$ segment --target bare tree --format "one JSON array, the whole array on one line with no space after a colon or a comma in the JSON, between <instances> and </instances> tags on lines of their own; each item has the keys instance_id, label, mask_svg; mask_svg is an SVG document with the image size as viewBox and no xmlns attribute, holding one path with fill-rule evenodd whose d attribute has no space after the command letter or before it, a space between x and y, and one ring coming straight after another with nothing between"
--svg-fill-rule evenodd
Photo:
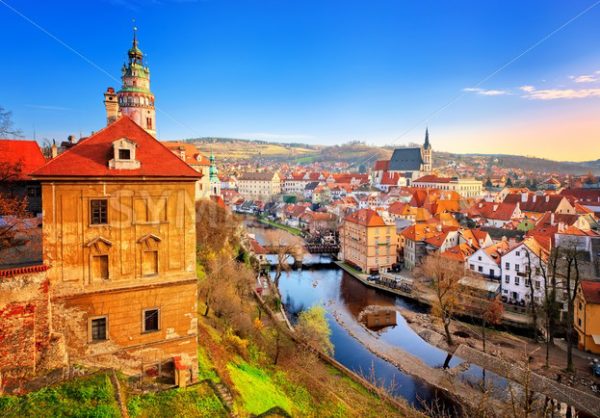
<instances>
[{"instance_id":1,"label":"bare tree","mask_svg":"<svg viewBox=\"0 0 600 418\"><path fill-rule=\"evenodd\" d=\"M574 310L576 294L576 290L580 281L580 272L579 265L581 254L575 240L570 240L560 250L563 256L564 270L564 283L567 301L566 341L567 343L567 371L574 372L573 357L573 351L572 353L574 334Z\"/></svg>"},{"instance_id":2,"label":"bare tree","mask_svg":"<svg viewBox=\"0 0 600 418\"><path fill-rule=\"evenodd\" d=\"M13 246L15 235L21 230L24 225L24 219L29 217L27 197L15 195L11 192L15 190L14 183L20 178L22 167L22 163L9 163L5 161L0 161L0 216L3 220L0 224L0 249L7 248Z\"/></svg>"},{"instance_id":3,"label":"bare tree","mask_svg":"<svg viewBox=\"0 0 600 418\"><path fill-rule=\"evenodd\" d=\"M557 248L552 248L547 258L547 262L543 262L542 251L540 246L540 252L538 255L538 266L544 282L544 298L542 306L544 317L544 325L546 333L545 338L546 351L545 356L545 366L549 368L549 347L554 343L553 334L558 317L559 310L557 304L556 298L557 294L557 267L559 260L559 252Z\"/></svg>"},{"instance_id":4,"label":"bare tree","mask_svg":"<svg viewBox=\"0 0 600 418\"><path fill-rule=\"evenodd\" d=\"M22 137L22 131L14 128L14 124L12 118L12 112L5 109L4 107L0 106L0 137Z\"/></svg>"},{"instance_id":5,"label":"bare tree","mask_svg":"<svg viewBox=\"0 0 600 418\"><path fill-rule=\"evenodd\" d=\"M496 326L501 323L504 312L504 308L502 303L497 297L490 301L487 305L483 313L482 318L482 329L483 351L486 352L486 325Z\"/></svg>"},{"instance_id":6,"label":"bare tree","mask_svg":"<svg viewBox=\"0 0 600 418\"><path fill-rule=\"evenodd\" d=\"M529 289L528 295L529 297L529 309L532 317L533 327L533 338L536 339L538 334L538 325L537 304L535 300L535 296L534 285L532 278L533 273L534 269L533 270L532 260L529 247L525 243L524 247L526 258L527 259L526 270L527 278L526 285Z\"/></svg>"},{"instance_id":7,"label":"bare tree","mask_svg":"<svg viewBox=\"0 0 600 418\"><path fill-rule=\"evenodd\" d=\"M300 239L282 230L276 229L274 230L270 230L265 233L265 244L274 251L277 257L276 272L274 278L275 286L279 289L279 282L283 271L287 271L291 269L290 261L295 258L302 257L304 254L304 248Z\"/></svg>"},{"instance_id":8,"label":"bare tree","mask_svg":"<svg viewBox=\"0 0 600 418\"><path fill-rule=\"evenodd\" d=\"M452 318L457 308L459 291L459 280L464 276L464 271L462 267L455 263L449 263L447 259L437 253L427 257L423 264L423 272L425 276L433 281L433 286L435 293L435 300L432 309L432 313L441 319L445 332L448 345L452 345L453 342L449 328Z\"/></svg>"}]
</instances>

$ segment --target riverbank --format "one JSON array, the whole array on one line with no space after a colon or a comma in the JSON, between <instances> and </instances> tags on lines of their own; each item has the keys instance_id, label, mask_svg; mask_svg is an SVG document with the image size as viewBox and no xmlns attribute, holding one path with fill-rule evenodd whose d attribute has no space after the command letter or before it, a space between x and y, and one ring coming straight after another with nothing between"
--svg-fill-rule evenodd
<instances>
[{"instance_id":1,"label":"riverbank","mask_svg":"<svg viewBox=\"0 0 600 418\"><path fill-rule=\"evenodd\" d=\"M353 277L361 282L365 285L374 288L399 296L410 299L419 303L430 307L435 304L436 297L433 289L426 287L419 288L419 291L406 292L398 288L392 288L367 280L368 275L357 270L342 261L337 261L334 263ZM531 319L529 316L507 311L503 311L503 324L507 326L523 329L527 329L531 324ZM464 312L461 316L469 317L468 313ZM480 317L474 317L477 321Z\"/></svg>"},{"instance_id":2,"label":"riverbank","mask_svg":"<svg viewBox=\"0 0 600 418\"><path fill-rule=\"evenodd\" d=\"M303 232L299 229L295 228L276 222L270 220L264 217L257 217L257 220L262 224L270 226L276 228L284 230L295 236L299 236L298 237L302 236Z\"/></svg>"}]
</instances>

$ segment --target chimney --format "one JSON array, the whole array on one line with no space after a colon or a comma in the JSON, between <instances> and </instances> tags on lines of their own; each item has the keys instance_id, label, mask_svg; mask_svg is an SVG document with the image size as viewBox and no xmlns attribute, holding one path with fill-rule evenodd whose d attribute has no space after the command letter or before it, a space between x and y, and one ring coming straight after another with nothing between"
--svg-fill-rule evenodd
<instances>
[{"instance_id":1,"label":"chimney","mask_svg":"<svg viewBox=\"0 0 600 418\"><path fill-rule=\"evenodd\" d=\"M472 246L473 245L473 241L472 238L469 238L468 243L469 246Z\"/></svg>"},{"instance_id":2,"label":"chimney","mask_svg":"<svg viewBox=\"0 0 600 418\"><path fill-rule=\"evenodd\" d=\"M535 193L532 197L533 204L534 203L535 203L537 199L537 195Z\"/></svg>"},{"instance_id":3,"label":"chimney","mask_svg":"<svg viewBox=\"0 0 600 418\"><path fill-rule=\"evenodd\" d=\"M439 223L436 227L436 228L438 232L442 232L442 225L440 224Z\"/></svg>"},{"instance_id":4,"label":"chimney","mask_svg":"<svg viewBox=\"0 0 600 418\"><path fill-rule=\"evenodd\" d=\"M521 201L524 203L528 201L528 194L527 192L523 192L521 195Z\"/></svg>"},{"instance_id":5,"label":"chimney","mask_svg":"<svg viewBox=\"0 0 600 418\"><path fill-rule=\"evenodd\" d=\"M493 209L494 212L496 212L498 208L498 204L494 204Z\"/></svg>"},{"instance_id":6,"label":"chimney","mask_svg":"<svg viewBox=\"0 0 600 418\"><path fill-rule=\"evenodd\" d=\"M550 196L548 195L546 195L545 198L546 203L548 203L550 199Z\"/></svg>"},{"instance_id":7,"label":"chimney","mask_svg":"<svg viewBox=\"0 0 600 418\"><path fill-rule=\"evenodd\" d=\"M555 214L552 212L550 215L550 224L553 225L555 224Z\"/></svg>"},{"instance_id":8,"label":"chimney","mask_svg":"<svg viewBox=\"0 0 600 418\"><path fill-rule=\"evenodd\" d=\"M505 236L502 236L502 242L507 242L508 240L509 239Z\"/></svg>"},{"instance_id":9,"label":"chimney","mask_svg":"<svg viewBox=\"0 0 600 418\"><path fill-rule=\"evenodd\" d=\"M53 159L57 157L58 155L58 148L57 148L55 140L53 140L53 142L51 146L51 158Z\"/></svg>"},{"instance_id":10,"label":"chimney","mask_svg":"<svg viewBox=\"0 0 600 418\"><path fill-rule=\"evenodd\" d=\"M106 120L107 126L116 121L119 114L119 110L118 97L113 87L108 87L106 92L104 94L104 101L106 112Z\"/></svg>"},{"instance_id":11,"label":"chimney","mask_svg":"<svg viewBox=\"0 0 600 418\"><path fill-rule=\"evenodd\" d=\"M76 143L75 139L75 136L73 135L69 135L67 139L68 139L69 143L74 145Z\"/></svg>"}]
</instances>

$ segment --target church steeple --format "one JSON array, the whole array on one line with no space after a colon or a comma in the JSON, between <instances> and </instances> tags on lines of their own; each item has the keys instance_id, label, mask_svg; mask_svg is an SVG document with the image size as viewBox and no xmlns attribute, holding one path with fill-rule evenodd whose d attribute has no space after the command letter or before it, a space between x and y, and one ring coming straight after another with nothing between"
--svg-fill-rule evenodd
<instances>
[{"instance_id":1,"label":"church steeple","mask_svg":"<svg viewBox=\"0 0 600 418\"><path fill-rule=\"evenodd\" d=\"M431 147L429 140L429 136L428 127L426 127L425 140L424 145L424 149L430 149Z\"/></svg>"},{"instance_id":2,"label":"church steeple","mask_svg":"<svg viewBox=\"0 0 600 418\"><path fill-rule=\"evenodd\" d=\"M209 158L210 163L209 174L210 184L211 196L219 196L221 193L221 184L220 180L218 176L218 169L215 162L215 158L211 147L210 157Z\"/></svg>"},{"instance_id":3,"label":"church steeple","mask_svg":"<svg viewBox=\"0 0 600 418\"><path fill-rule=\"evenodd\" d=\"M429 136L428 127L426 127L425 140L422 148L423 164L423 173L430 173L432 170L432 148L429 140Z\"/></svg>"}]
</instances>

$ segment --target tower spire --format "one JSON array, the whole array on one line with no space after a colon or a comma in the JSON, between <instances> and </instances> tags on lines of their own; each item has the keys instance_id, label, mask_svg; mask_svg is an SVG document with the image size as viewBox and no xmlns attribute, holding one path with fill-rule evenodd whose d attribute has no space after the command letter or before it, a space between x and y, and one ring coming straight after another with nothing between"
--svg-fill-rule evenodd
<instances>
[{"instance_id":1,"label":"tower spire","mask_svg":"<svg viewBox=\"0 0 600 418\"><path fill-rule=\"evenodd\" d=\"M430 145L429 136L428 127L426 127L425 137L424 148L426 149L428 149L432 146Z\"/></svg>"}]
</instances>

